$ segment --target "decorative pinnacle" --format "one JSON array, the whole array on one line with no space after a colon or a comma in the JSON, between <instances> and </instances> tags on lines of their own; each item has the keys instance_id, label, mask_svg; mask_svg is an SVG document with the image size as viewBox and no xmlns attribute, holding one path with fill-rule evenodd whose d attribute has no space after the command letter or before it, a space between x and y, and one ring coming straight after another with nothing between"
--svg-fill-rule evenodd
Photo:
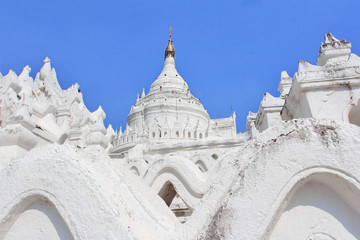
<instances>
[{"instance_id":1,"label":"decorative pinnacle","mask_svg":"<svg viewBox=\"0 0 360 240\"><path fill-rule=\"evenodd\" d=\"M169 31L169 38L167 46L165 50L165 58L169 57L167 56L172 56L175 60L175 49L172 43L171 36L171 31L173 30L170 26Z\"/></svg>"},{"instance_id":2,"label":"decorative pinnacle","mask_svg":"<svg viewBox=\"0 0 360 240\"><path fill-rule=\"evenodd\" d=\"M145 91L143 87L141 98L145 97Z\"/></svg>"}]
</instances>

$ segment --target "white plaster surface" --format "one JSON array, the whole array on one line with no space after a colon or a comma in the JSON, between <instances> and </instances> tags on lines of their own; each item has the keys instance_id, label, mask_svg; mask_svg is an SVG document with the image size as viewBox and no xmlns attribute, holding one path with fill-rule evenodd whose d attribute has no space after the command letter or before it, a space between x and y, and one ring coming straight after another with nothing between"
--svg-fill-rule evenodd
<instances>
[{"instance_id":1,"label":"white plaster surface","mask_svg":"<svg viewBox=\"0 0 360 240\"><path fill-rule=\"evenodd\" d=\"M333 230L329 226L338 230L339 235L358 237L356 223L359 218L359 207L360 187L359 180L360 174L358 170L360 161L357 149L360 139L359 128L342 122L310 120L294 120L287 122L281 122L266 131L247 143L232 164L238 164L236 184L232 187L217 219L211 224L209 229L215 225L216 233L226 239L269 239L272 235L273 239L291 239L293 229L298 227L296 239L305 239L318 231L331 235ZM303 222L310 225L293 225L293 221L299 223ZM285 224L292 226L284 228ZM298 210L303 215L298 215ZM347 224L346 228L340 227Z\"/></svg>"},{"instance_id":2,"label":"white plaster surface","mask_svg":"<svg viewBox=\"0 0 360 240\"><path fill-rule=\"evenodd\" d=\"M48 203L40 200L40 201L34 203L27 207L18 217L15 222L11 227L4 238L5 240L26 239L34 239L45 240L49 239L60 240L69 240L73 239L71 234L63 220L55 208Z\"/></svg>"},{"instance_id":3,"label":"white plaster surface","mask_svg":"<svg viewBox=\"0 0 360 240\"><path fill-rule=\"evenodd\" d=\"M270 239L311 239L312 235L319 233L325 234L334 239L350 239L354 240L360 238L360 217L358 209L354 209L346 203L342 196L333 191L331 188L323 184L316 182L311 182L303 185L297 191L288 204L286 208L281 215L271 235Z\"/></svg>"},{"instance_id":4,"label":"white plaster surface","mask_svg":"<svg viewBox=\"0 0 360 240\"><path fill-rule=\"evenodd\" d=\"M283 71L279 85L280 97L265 94L257 113L248 113L246 132L236 134L235 114L227 118L211 119L199 101L190 92L187 85L175 69L175 50L170 37L166 50L164 69L152 85L148 94L143 91L130 111L125 131L115 132L111 126L105 128L103 121L106 115L100 106L94 113L88 111L76 84L66 90L62 90L48 58L34 80L29 75L30 69L27 65L18 77L11 69L6 76L0 75L0 239L182 239L304 239L309 240L360 239L360 142L359 113L360 59L350 51L351 44L327 34L321 46L317 65L299 61L299 69L293 78Z\"/></svg>"}]
</instances>

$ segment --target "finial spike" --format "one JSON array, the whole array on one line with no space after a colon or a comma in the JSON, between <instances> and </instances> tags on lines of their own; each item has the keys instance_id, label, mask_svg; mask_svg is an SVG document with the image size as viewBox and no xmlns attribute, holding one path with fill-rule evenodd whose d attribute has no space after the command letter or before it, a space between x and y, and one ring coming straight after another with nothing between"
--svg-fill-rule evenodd
<instances>
[{"instance_id":1,"label":"finial spike","mask_svg":"<svg viewBox=\"0 0 360 240\"><path fill-rule=\"evenodd\" d=\"M169 56L173 57L175 60L175 49L172 43L171 36L171 31L173 30L170 26L169 31L169 38L167 46L165 50L165 59Z\"/></svg>"},{"instance_id":2,"label":"finial spike","mask_svg":"<svg viewBox=\"0 0 360 240\"><path fill-rule=\"evenodd\" d=\"M170 25L169 32L169 40L171 40L171 35L172 37L171 32L173 30Z\"/></svg>"}]
</instances>

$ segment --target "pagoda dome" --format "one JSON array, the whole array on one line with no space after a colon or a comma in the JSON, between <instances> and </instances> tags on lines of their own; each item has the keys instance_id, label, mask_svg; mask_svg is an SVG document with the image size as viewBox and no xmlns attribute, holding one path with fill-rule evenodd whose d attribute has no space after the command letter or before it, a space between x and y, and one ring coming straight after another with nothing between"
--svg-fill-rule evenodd
<instances>
[{"instance_id":1,"label":"pagoda dome","mask_svg":"<svg viewBox=\"0 0 360 240\"><path fill-rule=\"evenodd\" d=\"M165 58L164 67L157 79L153 82L147 95L142 94L142 97L137 100L136 105L132 107L127 119L128 124L131 129L137 133L147 132L151 139L154 135L158 138L162 137L173 138L181 137L192 138L196 138L198 131L202 131L201 136L206 136L205 132L209 126L210 117L198 99L191 94L188 85L175 68L175 50L170 36L165 52Z\"/></svg>"}]
</instances>

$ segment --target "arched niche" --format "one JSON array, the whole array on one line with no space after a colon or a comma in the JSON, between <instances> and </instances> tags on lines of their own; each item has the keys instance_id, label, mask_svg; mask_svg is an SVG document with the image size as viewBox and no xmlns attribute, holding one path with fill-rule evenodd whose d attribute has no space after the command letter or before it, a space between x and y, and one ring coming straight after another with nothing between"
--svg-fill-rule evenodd
<instances>
[{"instance_id":1,"label":"arched niche","mask_svg":"<svg viewBox=\"0 0 360 240\"><path fill-rule=\"evenodd\" d=\"M316 173L305 178L294 186L283 202L276 215L275 215L264 239L275 239L279 240L284 239L290 239L294 240L301 239L346 239L351 240L360 239L360 204L360 196L359 189L344 179L332 173Z\"/></svg>"},{"instance_id":2,"label":"arched niche","mask_svg":"<svg viewBox=\"0 0 360 240\"><path fill-rule=\"evenodd\" d=\"M203 162L204 161L199 160L194 164L196 164L201 172L207 172L208 170L206 166Z\"/></svg>"},{"instance_id":3,"label":"arched niche","mask_svg":"<svg viewBox=\"0 0 360 240\"><path fill-rule=\"evenodd\" d=\"M143 181L149 185L155 192L159 193L163 187L166 182L170 181L174 186L177 192L190 208L193 209L196 207L199 202L207 188L207 186L203 179L203 174L199 171L194 163L189 159L187 159L182 162L178 161L178 158L172 158L165 160L162 157L151 164L147 171L143 173Z\"/></svg>"},{"instance_id":4,"label":"arched niche","mask_svg":"<svg viewBox=\"0 0 360 240\"><path fill-rule=\"evenodd\" d=\"M140 173L137 167L136 166L132 166L130 169L132 172L138 176L140 176Z\"/></svg>"},{"instance_id":5,"label":"arched niche","mask_svg":"<svg viewBox=\"0 0 360 240\"><path fill-rule=\"evenodd\" d=\"M67 225L54 205L47 199L41 196L32 196L25 199L15 207L9 215L7 226L3 226L1 239L7 240L24 239L43 239L66 240L70 240L74 239Z\"/></svg>"}]
</instances>

